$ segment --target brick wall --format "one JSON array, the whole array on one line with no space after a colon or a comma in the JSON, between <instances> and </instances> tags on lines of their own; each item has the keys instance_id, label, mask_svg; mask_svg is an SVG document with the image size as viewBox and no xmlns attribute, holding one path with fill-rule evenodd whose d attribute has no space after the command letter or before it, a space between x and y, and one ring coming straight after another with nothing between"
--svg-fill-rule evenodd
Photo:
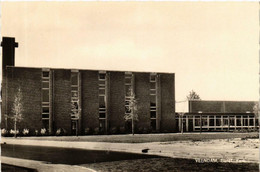
<instances>
[{"instance_id":1,"label":"brick wall","mask_svg":"<svg viewBox=\"0 0 260 172\"><path fill-rule=\"evenodd\" d=\"M148 73L134 73L135 75L135 90L136 96L138 103L138 116L139 120L137 123L136 128L138 128L140 127L149 129L150 127L150 87L150 74Z\"/></svg>"},{"instance_id":2,"label":"brick wall","mask_svg":"<svg viewBox=\"0 0 260 172\"><path fill-rule=\"evenodd\" d=\"M34 131L36 129L40 130L42 124L41 117L42 117L41 112L41 69L29 68L20 68L8 67L7 70L7 78L8 76L7 85L8 83L7 88L8 88L7 93L7 109L8 115L13 115L12 111L13 105L14 100L18 90L18 88L20 88L22 93L22 100L23 110L22 114L23 116L23 120L17 124L17 128L21 130L25 128L27 128L31 130L29 131ZM8 123L8 129L13 129L13 123L9 118ZM2 113L2 120L4 119Z\"/></svg>"},{"instance_id":3,"label":"brick wall","mask_svg":"<svg viewBox=\"0 0 260 172\"><path fill-rule=\"evenodd\" d=\"M228 101L226 102L225 103L225 112L229 112L230 113L235 112L239 112L244 113L248 111L253 112L253 108L256 102L251 101L245 102L240 101L242 102Z\"/></svg>"},{"instance_id":4,"label":"brick wall","mask_svg":"<svg viewBox=\"0 0 260 172\"><path fill-rule=\"evenodd\" d=\"M110 72L110 110L109 123L110 129L113 127L124 127L125 125L124 114L125 116L125 77L124 72Z\"/></svg>"},{"instance_id":5,"label":"brick wall","mask_svg":"<svg viewBox=\"0 0 260 172\"><path fill-rule=\"evenodd\" d=\"M189 112L196 112L201 111L206 113L207 112L215 112L238 113L244 113L247 111L253 111L253 108L256 102L252 101L207 101L201 100L203 101L189 101Z\"/></svg>"},{"instance_id":6,"label":"brick wall","mask_svg":"<svg viewBox=\"0 0 260 172\"><path fill-rule=\"evenodd\" d=\"M63 128L69 133L67 134L71 134L71 118L70 114L71 110L71 83L70 79L71 75L71 70L59 69L55 69L53 74L54 80L54 107L54 113L53 111L54 119L54 131L55 133L56 129Z\"/></svg>"},{"instance_id":7,"label":"brick wall","mask_svg":"<svg viewBox=\"0 0 260 172\"><path fill-rule=\"evenodd\" d=\"M98 71L80 71L82 80L81 79L82 89L82 100L82 128L83 132L86 128L90 128L94 129L97 127L99 127L99 105L98 92L99 94L98 85Z\"/></svg>"},{"instance_id":8,"label":"brick wall","mask_svg":"<svg viewBox=\"0 0 260 172\"><path fill-rule=\"evenodd\" d=\"M161 132L174 132L176 127L174 126L176 125L175 122L175 78L174 74L160 74L161 88Z\"/></svg>"}]
</instances>

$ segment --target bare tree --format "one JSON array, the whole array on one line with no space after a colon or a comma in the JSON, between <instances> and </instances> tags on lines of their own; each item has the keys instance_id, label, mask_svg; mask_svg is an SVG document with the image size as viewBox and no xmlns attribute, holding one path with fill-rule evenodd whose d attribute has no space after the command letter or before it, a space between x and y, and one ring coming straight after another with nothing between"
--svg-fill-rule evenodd
<instances>
[{"instance_id":1,"label":"bare tree","mask_svg":"<svg viewBox=\"0 0 260 172\"><path fill-rule=\"evenodd\" d=\"M259 120L260 111L259 107L259 103L257 101L253 107L253 113L255 114L255 118Z\"/></svg>"},{"instance_id":2,"label":"bare tree","mask_svg":"<svg viewBox=\"0 0 260 172\"><path fill-rule=\"evenodd\" d=\"M200 96L194 91L193 90L189 92L189 95L187 95L187 99L190 100L201 100Z\"/></svg>"},{"instance_id":3,"label":"bare tree","mask_svg":"<svg viewBox=\"0 0 260 172\"><path fill-rule=\"evenodd\" d=\"M16 135L17 133L17 122L19 122L23 119L22 114L23 109L22 100L22 93L20 88L18 88L18 92L16 94L15 99L13 105L12 111L14 115L10 117L14 122L14 129L15 133L14 136L17 137Z\"/></svg>"},{"instance_id":4,"label":"bare tree","mask_svg":"<svg viewBox=\"0 0 260 172\"><path fill-rule=\"evenodd\" d=\"M126 113L124 117L125 121L132 121L132 133L134 136L135 123L134 125L135 121L138 121L138 113L137 104L137 100L134 93L132 88L129 89L129 93L128 100L129 104L130 105L126 106L128 111L131 113Z\"/></svg>"}]
</instances>

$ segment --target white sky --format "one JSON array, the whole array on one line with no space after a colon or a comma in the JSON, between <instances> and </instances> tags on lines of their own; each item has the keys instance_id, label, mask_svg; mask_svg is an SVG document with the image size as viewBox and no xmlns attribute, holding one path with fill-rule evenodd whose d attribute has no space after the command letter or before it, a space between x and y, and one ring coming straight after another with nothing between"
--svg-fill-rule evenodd
<instances>
[{"instance_id":1,"label":"white sky","mask_svg":"<svg viewBox=\"0 0 260 172\"><path fill-rule=\"evenodd\" d=\"M16 66L72 68L89 69L172 72L176 74L176 100L183 100L192 88L205 100L258 100L259 80L258 74L259 68L258 58L259 24L259 2L253 2L1 2L1 35L15 37L20 46L16 50Z\"/></svg>"}]
</instances>

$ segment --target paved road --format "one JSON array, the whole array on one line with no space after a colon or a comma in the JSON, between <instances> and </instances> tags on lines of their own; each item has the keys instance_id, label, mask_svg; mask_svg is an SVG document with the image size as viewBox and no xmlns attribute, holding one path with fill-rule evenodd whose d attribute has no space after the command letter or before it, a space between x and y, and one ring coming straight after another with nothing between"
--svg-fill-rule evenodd
<instances>
[{"instance_id":1,"label":"paved road","mask_svg":"<svg viewBox=\"0 0 260 172\"><path fill-rule=\"evenodd\" d=\"M27 168L19 167L11 165L9 165L1 163L1 171L4 172L37 172L36 170Z\"/></svg>"},{"instance_id":2,"label":"paved road","mask_svg":"<svg viewBox=\"0 0 260 172\"><path fill-rule=\"evenodd\" d=\"M81 149L63 148L36 146L13 145L11 144L1 144L2 156L12 157L24 159L28 159L40 161L45 161L49 163L58 164L63 164L76 165L89 163L102 162L114 161L134 159L157 158L158 156L149 155L118 152L107 151L85 150Z\"/></svg>"}]
</instances>

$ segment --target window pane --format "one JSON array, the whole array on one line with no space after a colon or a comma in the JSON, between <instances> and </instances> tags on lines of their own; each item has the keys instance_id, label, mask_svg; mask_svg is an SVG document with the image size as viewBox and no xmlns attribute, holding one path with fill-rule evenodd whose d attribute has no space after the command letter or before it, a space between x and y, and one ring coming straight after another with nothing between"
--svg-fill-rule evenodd
<instances>
[{"instance_id":1,"label":"window pane","mask_svg":"<svg viewBox=\"0 0 260 172\"><path fill-rule=\"evenodd\" d=\"M238 119L237 120L237 126L241 126L241 118L240 118Z\"/></svg>"},{"instance_id":2,"label":"window pane","mask_svg":"<svg viewBox=\"0 0 260 172\"><path fill-rule=\"evenodd\" d=\"M248 126L248 119L246 119L248 118L244 119L243 124L243 126Z\"/></svg>"},{"instance_id":3,"label":"window pane","mask_svg":"<svg viewBox=\"0 0 260 172\"><path fill-rule=\"evenodd\" d=\"M105 95L105 89L99 89L99 95Z\"/></svg>"},{"instance_id":4,"label":"window pane","mask_svg":"<svg viewBox=\"0 0 260 172\"><path fill-rule=\"evenodd\" d=\"M74 92L71 92L72 99L77 99L78 97L78 92L76 91L72 91Z\"/></svg>"},{"instance_id":5,"label":"window pane","mask_svg":"<svg viewBox=\"0 0 260 172\"><path fill-rule=\"evenodd\" d=\"M42 109L42 113L49 113L49 107L43 107Z\"/></svg>"},{"instance_id":6,"label":"window pane","mask_svg":"<svg viewBox=\"0 0 260 172\"><path fill-rule=\"evenodd\" d=\"M234 117L230 118L230 126L234 126L235 122Z\"/></svg>"},{"instance_id":7,"label":"window pane","mask_svg":"<svg viewBox=\"0 0 260 172\"><path fill-rule=\"evenodd\" d=\"M71 84L74 85L78 85L78 73L71 73Z\"/></svg>"},{"instance_id":8,"label":"window pane","mask_svg":"<svg viewBox=\"0 0 260 172\"><path fill-rule=\"evenodd\" d=\"M105 86L105 80L100 80L99 83L100 84L98 85Z\"/></svg>"},{"instance_id":9,"label":"window pane","mask_svg":"<svg viewBox=\"0 0 260 172\"><path fill-rule=\"evenodd\" d=\"M47 71L43 72L42 73L43 77L49 77L49 72Z\"/></svg>"},{"instance_id":10,"label":"window pane","mask_svg":"<svg viewBox=\"0 0 260 172\"><path fill-rule=\"evenodd\" d=\"M131 85L125 85L126 96L131 96Z\"/></svg>"},{"instance_id":11,"label":"window pane","mask_svg":"<svg viewBox=\"0 0 260 172\"><path fill-rule=\"evenodd\" d=\"M49 82L42 82L42 88L49 88Z\"/></svg>"},{"instance_id":12,"label":"window pane","mask_svg":"<svg viewBox=\"0 0 260 172\"><path fill-rule=\"evenodd\" d=\"M105 105L105 96L99 96L99 108L106 108Z\"/></svg>"},{"instance_id":13,"label":"window pane","mask_svg":"<svg viewBox=\"0 0 260 172\"><path fill-rule=\"evenodd\" d=\"M207 118L202 118L202 126L207 126Z\"/></svg>"},{"instance_id":14,"label":"window pane","mask_svg":"<svg viewBox=\"0 0 260 172\"><path fill-rule=\"evenodd\" d=\"M209 126L214 126L214 119L210 119L209 122Z\"/></svg>"},{"instance_id":15,"label":"window pane","mask_svg":"<svg viewBox=\"0 0 260 172\"><path fill-rule=\"evenodd\" d=\"M151 121L151 126L153 131L157 130L156 129L156 120L154 119L152 120Z\"/></svg>"},{"instance_id":16,"label":"window pane","mask_svg":"<svg viewBox=\"0 0 260 172\"><path fill-rule=\"evenodd\" d=\"M156 111L150 111L151 118L156 118Z\"/></svg>"},{"instance_id":17,"label":"window pane","mask_svg":"<svg viewBox=\"0 0 260 172\"><path fill-rule=\"evenodd\" d=\"M104 112L99 112L99 118L105 118L106 117L106 113Z\"/></svg>"},{"instance_id":18,"label":"window pane","mask_svg":"<svg viewBox=\"0 0 260 172\"><path fill-rule=\"evenodd\" d=\"M156 95L156 90L150 90L150 94L152 95Z\"/></svg>"},{"instance_id":19,"label":"window pane","mask_svg":"<svg viewBox=\"0 0 260 172\"><path fill-rule=\"evenodd\" d=\"M42 128L45 128L48 132L49 126L49 120L42 120Z\"/></svg>"},{"instance_id":20,"label":"window pane","mask_svg":"<svg viewBox=\"0 0 260 172\"><path fill-rule=\"evenodd\" d=\"M131 84L131 78L125 78L125 83L127 84Z\"/></svg>"},{"instance_id":21,"label":"window pane","mask_svg":"<svg viewBox=\"0 0 260 172\"><path fill-rule=\"evenodd\" d=\"M216 121L216 126L221 126L221 119L217 118Z\"/></svg>"},{"instance_id":22,"label":"window pane","mask_svg":"<svg viewBox=\"0 0 260 172\"><path fill-rule=\"evenodd\" d=\"M42 118L49 118L49 114L42 114Z\"/></svg>"},{"instance_id":23,"label":"window pane","mask_svg":"<svg viewBox=\"0 0 260 172\"><path fill-rule=\"evenodd\" d=\"M150 89L155 89L156 87L156 83L154 82L150 82Z\"/></svg>"},{"instance_id":24,"label":"window pane","mask_svg":"<svg viewBox=\"0 0 260 172\"><path fill-rule=\"evenodd\" d=\"M250 126L254 126L254 122L252 118L251 120L250 118L249 123Z\"/></svg>"},{"instance_id":25,"label":"window pane","mask_svg":"<svg viewBox=\"0 0 260 172\"><path fill-rule=\"evenodd\" d=\"M127 113L131 113L131 110L129 106L125 106L125 112Z\"/></svg>"},{"instance_id":26,"label":"window pane","mask_svg":"<svg viewBox=\"0 0 260 172\"><path fill-rule=\"evenodd\" d=\"M78 91L78 87L71 87L71 90L74 91Z\"/></svg>"},{"instance_id":27,"label":"window pane","mask_svg":"<svg viewBox=\"0 0 260 172\"><path fill-rule=\"evenodd\" d=\"M102 73L99 74L99 79L104 80L105 80L105 78L106 74Z\"/></svg>"},{"instance_id":28,"label":"window pane","mask_svg":"<svg viewBox=\"0 0 260 172\"><path fill-rule=\"evenodd\" d=\"M42 90L42 101L45 102L49 102L49 90Z\"/></svg>"},{"instance_id":29,"label":"window pane","mask_svg":"<svg viewBox=\"0 0 260 172\"><path fill-rule=\"evenodd\" d=\"M151 82L155 82L156 80L156 75L150 75L150 80Z\"/></svg>"},{"instance_id":30,"label":"window pane","mask_svg":"<svg viewBox=\"0 0 260 172\"><path fill-rule=\"evenodd\" d=\"M228 126L228 118L224 118L223 120L223 124L224 126Z\"/></svg>"},{"instance_id":31,"label":"window pane","mask_svg":"<svg viewBox=\"0 0 260 172\"><path fill-rule=\"evenodd\" d=\"M200 119L195 119L195 126L200 126Z\"/></svg>"},{"instance_id":32,"label":"window pane","mask_svg":"<svg viewBox=\"0 0 260 172\"><path fill-rule=\"evenodd\" d=\"M156 106L156 96L155 95L151 95L150 98L150 106Z\"/></svg>"}]
</instances>

